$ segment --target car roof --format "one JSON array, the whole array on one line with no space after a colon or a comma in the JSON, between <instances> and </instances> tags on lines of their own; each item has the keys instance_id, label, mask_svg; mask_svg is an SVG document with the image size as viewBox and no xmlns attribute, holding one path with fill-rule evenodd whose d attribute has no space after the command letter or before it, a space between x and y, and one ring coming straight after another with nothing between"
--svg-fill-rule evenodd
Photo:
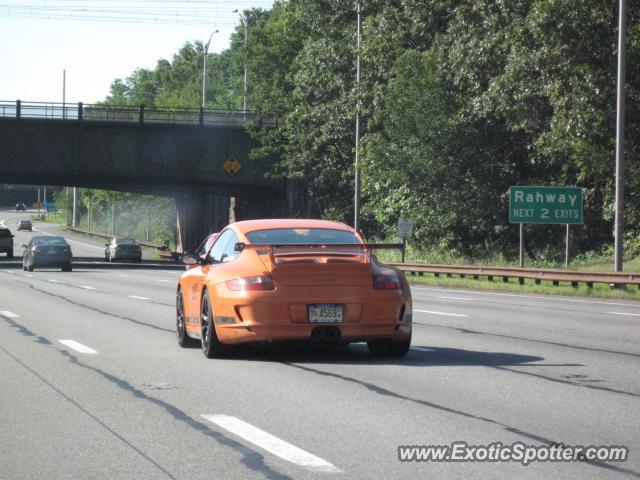
<instances>
[{"instance_id":1,"label":"car roof","mask_svg":"<svg viewBox=\"0 0 640 480\"><path fill-rule=\"evenodd\" d=\"M66 239L64 237L60 236L34 236L30 238L32 239L30 240L43 239L61 239L66 241Z\"/></svg>"},{"instance_id":2,"label":"car roof","mask_svg":"<svg viewBox=\"0 0 640 480\"><path fill-rule=\"evenodd\" d=\"M320 228L355 232L352 228L345 224L340 222L314 219L262 219L258 220L251 220L236 222L231 225L244 234L257 230L285 228Z\"/></svg>"}]
</instances>

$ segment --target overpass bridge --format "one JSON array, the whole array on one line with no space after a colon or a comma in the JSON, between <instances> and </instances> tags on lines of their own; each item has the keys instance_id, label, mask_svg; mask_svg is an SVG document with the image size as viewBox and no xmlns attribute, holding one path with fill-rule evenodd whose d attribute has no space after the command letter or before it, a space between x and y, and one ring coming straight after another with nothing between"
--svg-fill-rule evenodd
<instances>
[{"instance_id":1,"label":"overpass bridge","mask_svg":"<svg viewBox=\"0 0 640 480\"><path fill-rule=\"evenodd\" d=\"M291 215L292 203L287 201L289 188L284 180L269 178L267 174L276 159L255 161L250 156L250 151L257 146L247 131L247 127L277 128L277 118L247 112L168 108L152 108L125 106L25 102L19 101L0 101L0 183L69 186L107 189L173 196L178 212L178 248L191 249L212 229L218 229L228 222L229 196L236 197L236 219L242 219Z\"/></svg>"}]
</instances>

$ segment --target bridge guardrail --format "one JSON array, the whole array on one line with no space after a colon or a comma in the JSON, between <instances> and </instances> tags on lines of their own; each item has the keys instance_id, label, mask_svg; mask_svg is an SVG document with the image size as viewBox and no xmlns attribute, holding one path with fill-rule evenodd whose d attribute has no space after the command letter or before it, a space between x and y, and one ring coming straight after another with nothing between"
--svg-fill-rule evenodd
<instances>
[{"instance_id":1,"label":"bridge guardrail","mask_svg":"<svg viewBox=\"0 0 640 480\"><path fill-rule=\"evenodd\" d=\"M82 102L73 103L7 101L0 100L0 118L34 118L55 120L110 122L125 123L218 126L233 126L242 127L250 125L260 128L276 128L279 124L278 115L268 115L257 112L253 112L233 110L216 110L163 107L156 107L120 105L86 104Z\"/></svg>"},{"instance_id":2,"label":"bridge guardrail","mask_svg":"<svg viewBox=\"0 0 640 480\"><path fill-rule=\"evenodd\" d=\"M502 278L502 282L506 283L512 278L517 279L520 285L524 285L525 279L532 279L538 285L543 281L551 281L553 285L558 286L561 281L570 282L573 287L577 287L581 282L592 288L594 283L609 284L613 286L632 285L640 286L640 272L590 272L559 269L479 266L430 264L402 263L393 263L392 265L403 271L421 276L428 272L437 277L444 273L448 278L457 275L461 278L469 276L476 280L485 276L489 281L493 281L494 277Z\"/></svg>"}]
</instances>

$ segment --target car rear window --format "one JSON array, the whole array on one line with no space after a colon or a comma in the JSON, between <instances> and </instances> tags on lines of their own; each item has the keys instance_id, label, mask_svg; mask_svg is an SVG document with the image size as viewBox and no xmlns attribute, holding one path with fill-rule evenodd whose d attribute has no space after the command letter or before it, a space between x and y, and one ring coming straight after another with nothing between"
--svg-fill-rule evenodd
<instances>
[{"instance_id":1,"label":"car rear window","mask_svg":"<svg viewBox=\"0 0 640 480\"><path fill-rule=\"evenodd\" d=\"M0 229L0 238L7 238L11 236L11 233L9 229Z\"/></svg>"},{"instance_id":2,"label":"car rear window","mask_svg":"<svg viewBox=\"0 0 640 480\"><path fill-rule=\"evenodd\" d=\"M133 239L117 239L116 242L119 245L135 245L138 243Z\"/></svg>"},{"instance_id":3,"label":"car rear window","mask_svg":"<svg viewBox=\"0 0 640 480\"><path fill-rule=\"evenodd\" d=\"M246 235L251 243L260 244L268 244L272 245L277 244L355 244L359 243L354 234L348 231L332 229L310 228L278 228L276 229L267 229L248 232Z\"/></svg>"},{"instance_id":4,"label":"car rear window","mask_svg":"<svg viewBox=\"0 0 640 480\"><path fill-rule=\"evenodd\" d=\"M63 237L52 237L48 238L33 238L33 245L44 246L66 246L68 245L66 241Z\"/></svg>"}]
</instances>

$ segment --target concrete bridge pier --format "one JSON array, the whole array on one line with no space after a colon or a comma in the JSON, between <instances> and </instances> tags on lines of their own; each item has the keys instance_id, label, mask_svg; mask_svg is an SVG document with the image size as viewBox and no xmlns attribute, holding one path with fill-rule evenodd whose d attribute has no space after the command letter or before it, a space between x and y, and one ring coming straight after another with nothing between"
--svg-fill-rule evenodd
<instances>
[{"instance_id":1,"label":"concrete bridge pier","mask_svg":"<svg viewBox=\"0 0 640 480\"><path fill-rule=\"evenodd\" d=\"M176 251L193 253L200 243L209 233L219 231L229 223L229 195L203 194L182 194L174 197L177 213Z\"/></svg>"}]
</instances>

